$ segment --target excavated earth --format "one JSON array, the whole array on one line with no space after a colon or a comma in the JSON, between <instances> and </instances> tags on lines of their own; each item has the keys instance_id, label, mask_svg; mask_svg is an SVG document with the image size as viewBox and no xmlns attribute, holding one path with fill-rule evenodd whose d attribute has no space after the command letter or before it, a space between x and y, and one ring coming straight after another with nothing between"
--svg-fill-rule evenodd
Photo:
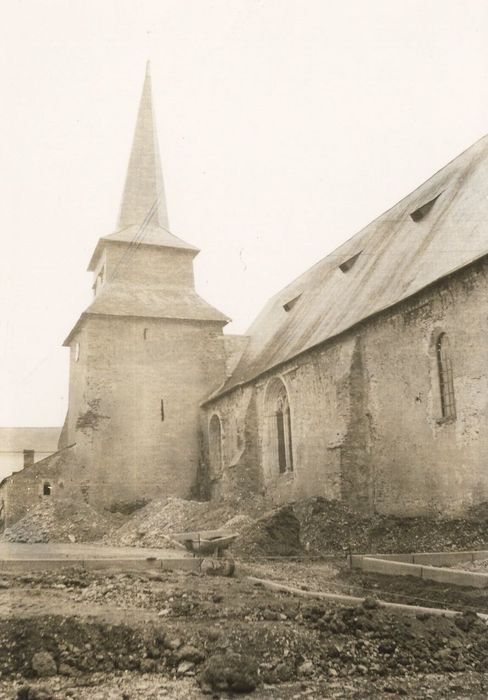
<instances>
[{"instance_id":1,"label":"excavated earth","mask_svg":"<svg viewBox=\"0 0 488 700\"><path fill-rule=\"evenodd\" d=\"M0 574L0 698L38 700L78 698L82 700L228 697L239 692L261 698L480 698L488 697L488 627L475 613L488 613L488 594L485 590L454 587L413 578L373 575L347 569L345 554L350 551L425 551L488 548L488 508L478 507L461 519L361 516L341 504L321 498L311 498L271 510L261 501L212 504L174 499L150 503L130 514L97 513L78 503L44 503L4 534L9 541L38 542L101 541L110 545L171 546L173 533L189 530L223 528L240 533L231 552L238 560L239 579L178 572L100 573L76 570L18 575ZM279 581L298 588L366 597L366 603L355 607L329 604L263 588L246 579L245 574ZM377 606L375 598L416 605L455 609L463 613L457 618L393 613ZM335 559L323 559L332 552Z\"/></svg>"},{"instance_id":2,"label":"excavated earth","mask_svg":"<svg viewBox=\"0 0 488 700\"><path fill-rule=\"evenodd\" d=\"M367 597L364 604L352 607L336 605L267 590L245 578L219 578L181 572L97 573L74 569L17 576L4 574L0 582L0 698L48 699L87 698L91 700L118 699L227 697L233 693L251 693L260 698L325 698L408 697L485 698L487 692L488 626L475 615L475 603L456 619L421 614L407 615L381 610L372 596ZM321 565L309 564L309 583L320 584L323 590L345 585L343 572L329 563L322 571ZM279 564L267 574L280 577Z\"/></svg>"},{"instance_id":3,"label":"excavated earth","mask_svg":"<svg viewBox=\"0 0 488 700\"><path fill-rule=\"evenodd\" d=\"M482 504L470 510L464 517L450 518L439 516L428 516L407 518L388 515L363 515L339 502L317 497L304 499L273 509L261 498L254 497L249 499L216 503L170 498L159 501L154 500L130 513L97 512L85 503L58 500L44 501L33 509L4 533L3 537L10 542L84 542L99 541L109 545L159 547L177 547L171 535L182 531L220 528L237 532L240 536L232 547L233 556L255 560L259 558L300 556L306 553L320 555L343 552L414 552L488 548L488 504Z\"/></svg>"}]
</instances>

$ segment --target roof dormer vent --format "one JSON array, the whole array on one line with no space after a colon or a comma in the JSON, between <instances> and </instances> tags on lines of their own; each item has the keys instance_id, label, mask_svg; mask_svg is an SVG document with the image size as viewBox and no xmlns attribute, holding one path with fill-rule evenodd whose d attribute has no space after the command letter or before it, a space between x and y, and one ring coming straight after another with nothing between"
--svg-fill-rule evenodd
<instances>
[{"instance_id":1,"label":"roof dormer vent","mask_svg":"<svg viewBox=\"0 0 488 700\"><path fill-rule=\"evenodd\" d=\"M438 195L421 206L414 211L410 213L410 217L414 222L418 222L425 218L429 213L433 207L439 197L440 197L442 193L441 191Z\"/></svg>"},{"instance_id":2,"label":"roof dormer vent","mask_svg":"<svg viewBox=\"0 0 488 700\"><path fill-rule=\"evenodd\" d=\"M284 304L283 305L283 309L287 312L289 312L294 306L298 300L301 296L301 292L300 294Z\"/></svg>"},{"instance_id":3,"label":"roof dormer vent","mask_svg":"<svg viewBox=\"0 0 488 700\"><path fill-rule=\"evenodd\" d=\"M354 265L361 254L362 250L357 253L349 258L339 265L339 269L344 273L348 272Z\"/></svg>"}]
</instances>

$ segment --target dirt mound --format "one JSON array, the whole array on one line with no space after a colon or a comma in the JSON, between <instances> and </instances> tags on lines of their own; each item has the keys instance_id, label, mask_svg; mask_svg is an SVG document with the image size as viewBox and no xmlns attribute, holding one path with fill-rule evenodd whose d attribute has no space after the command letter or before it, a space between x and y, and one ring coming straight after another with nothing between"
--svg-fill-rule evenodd
<instances>
[{"instance_id":1,"label":"dirt mound","mask_svg":"<svg viewBox=\"0 0 488 700\"><path fill-rule=\"evenodd\" d=\"M256 592L245 604L245 619L226 619L213 604L212 621L218 618L218 626L195 624L198 619L208 619L209 612L202 618L196 605L180 607L170 622L132 626L48 615L5 620L0 631L0 670L3 678L19 674L25 678L54 675L73 676L80 672L107 673L126 670L176 676L199 673L203 685L214 689L251 690L254 684L277 684L296 679L369 677L373 680L388 676L406 676L419 669L428 673L447 673L485 669L488 638L487 626L471 612L452 619L419 613L416 617L395 614L379 607L371 597L356 607L327 607L314 601L302 602L284 596L272 597ZM245 659L251 684L238 673L237 659ZM209 602L203 610L211 611Z\"/></svg>"},{"instance_id":2,"label":"dirt mound","mask_svg":"<svg viewBox=\"0 0 488 700\"><path fill-rule=\"evenodd\" d=\"M12 526L4 531L3 537L6 541L22 543L70 542L91 542L99 539L120 522L117 518L112 519L101 514L82 501L50 499L42 501L39 505L28 511L26 515Z\"/></svg>"},{"instance_id":3,"label":"dirt mound","mask_svg":"<svg viewBox=\"0 0 488 700\"><path fill-rule=\"evenodd\" d=\"M258 506L255 502L251 504L238 504L231 502L220 503L200 502L173 497L163 500L152 501L147 505L136 512L129 521L123 524L118 530L103 538L103 542L110 545L172 548L181 546L172 540L171 534L194 530L229 529L239 532L254 521L252 517L242 512L236 514L238 506L245 511L257 512Z\"/></svg>"},{"instance_id":4,"label":"dirt mound","mask_svg":"<svg viewBox=\"0 0 488 700\"><path fill-rule=\"evenodd\" d=\"M202 502L173 498L151 502L134 513L129 520L116 531L103 538L103 543L123 546L178 547L171 538L171 534L192 530L223 529L237 531L241 535L232 548L234 555L247 557L266 556L292 556L308 552L315 554L354 552L392 552L431 551L482 548L488 541L488 524L485 505L475 507L463 518L420 517L410 518L387 515L363 515L339 501L331 501L321 497L311 497L266 512L266 502L258 498L236 501L214 502Z\"/></svg>"},{"instance_id":5,"label":"dirt mound","mask_svg":"<svg viewBox=\"0 0 488 700\"><path fill-rule=\"evenodd\" d=\"M285 506L276 509L264 515L242 528L241 537L237 539L232 548L234 554L247 557L251 556L294 556L303 551L300 542L300 523L296 517L292 506Z\"/></svg>"},{"instance_id":6,"label":"dirt mound","mask_svg":"<svg viewBox=\"0 0 488 700\"><path fill-rule=\"evenodd\" d=\"M124 523L119 529L103 539L104 543L117 546L137 546L171 548L180 547L171 538L171 534L188 530L190 519L197 518L208 510L209 503L172 498L161 500L155 500L137 511L128 522Z\"/></svg>"},{"instance_id":7,"label":"dirt mound","mask_svg":"<svg viewBox=\"0 0 488 700\"><path fill-rule=\"evenodd\" d=\"M266 504L262 498L258 497L243 499L229 499L224 501L209 503L207 510L190 517L188 523L190 529L227 529L236 530L240 532L244 526L249 524L269 510L269 504Z\"/></svg>"},{"instance_id":8,"label":"dirt mound","mask_svg":"<svg viewBox=\"0 0 488 700\"><path fill-rule=\"evenodd\" d=\"M319 497L302 500L293 504L294 511L300 523L300 536L301 542L315 552L321 553L346 551L350 549L357 552L400 552L448 550L482 548L488 541L488 522L486 518L486 508L481 506L471 510L465 518L447 518L423 516L409 518L374 514L370 516L361 515L338 501L332 501Z\"/></svg>"},{"instance_id":9,"label":"dirt mound","mask_svg":"<svg viewBox=\"0 0 488 700\"><path fill-rule=\"evenodd\" d=\"M74 618L66 618L59 616L46 616L39 618L31 618L20 620L7 620L2 623L0 661L2 676L20 672L25 678L58 674L73 675L78 671L112 671L116 668L123 670L155 671L157 663L164 663L165 657L169 652L164 647L165 638L164 633L151 630L139 630L123 625L81 622Z\"/></svg>"}]
</instances>

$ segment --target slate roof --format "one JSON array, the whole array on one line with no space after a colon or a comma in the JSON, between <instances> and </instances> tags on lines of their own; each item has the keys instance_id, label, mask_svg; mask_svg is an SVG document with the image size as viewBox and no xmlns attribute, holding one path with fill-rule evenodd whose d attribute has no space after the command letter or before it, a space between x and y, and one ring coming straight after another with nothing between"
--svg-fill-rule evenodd
<instances>
[{"instance_id":1,"label":"slate roof","mask_svg":"<svg viewBox=\"0 0 488 700\"><path fill-rule=\"evenodd\" d=\"M246 333L250 339L233 373L216 395L249 381L277 365L343 332L363 320L406 299L428 285L465 266L488 253L488 136L485 136L438 172L418 188L270 299ZM339 267L359 254L347 272Z\"/></svg>"},{"instance_id":2,"label":"slate roof","mask_svg":"<svg viewBox=\"0 0 488 700\"><path fill-rule=\"evenodd\" d=\"M105 242L122 243L133 243L139 245L171 248L187 251L195 256L199 252L198 248L184 241L160 226L152 224L143 228L142 225L132 225L101 238L99 240L88 266L88 271L93 271L96 266L98 258L103 249Z\"/></svg>"},{"instance_id":3,"label":"slate roof","mask_svg":"<svg viewBox=\"0 0 488 700\"><path fill-rule=\"evenodd\" d=\"M146 73L136 123L119 216L119 229L142 222L150 213L154 221L167 230L169 227L158 141L153 106L149 61L146 67Z\"/></svg>"},{"instance_id":4,"label":"slate roof","mask_svg":"<svg viewBox=\"0 0 488 700\"><path fill-rule=\"evenodd\" d=\"M150 72L148 63L136 124L120 211L117 231L100 239L89 263L88 270L94 270L99 257L105 246L120 244L126 250L131 249L127 244L182 250L193 258L200 250L187 243L170 232L152 100ZM80 318L64 342L65 346L69 344L85 319L93 315L108 315L122 317L138 317L220 322L224 324L229 321L228 317L203 300L193 289L151 285L138 286L113 280L106 284Z\"/></svg>"},{"instance_id":5,"label":"slate roof","mask_svg":"<svg viewBox=\"0 0 488 700\"><path fill-rule=\"evenodd\" d=\"M101 291L82 315L64 342L64 346L68 346L84 319L91 315L108 315L122 317L132 317L161 318L179 320L210 321L226 324L230 319L203 299L192 288L143 286L127 285L123 280L107 284Z\"/></svg>"}]
</instances>

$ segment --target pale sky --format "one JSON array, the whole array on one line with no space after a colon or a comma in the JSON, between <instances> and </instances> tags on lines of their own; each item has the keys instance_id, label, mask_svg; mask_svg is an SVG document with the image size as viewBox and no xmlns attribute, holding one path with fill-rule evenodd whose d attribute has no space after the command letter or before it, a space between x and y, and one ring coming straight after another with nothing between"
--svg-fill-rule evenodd
<instances>
[{"instance_id":1,"label":"pale sky","mask_svg":"<svg viewBox=\"0 0 488 700\"><path fill-rule=\"evenodd\" d=\"M0 30L0 74L2 102L0 113L0 215L3 245L0 260L0 426L62 425L67 404L68 351L60 345L91 298L91 277L85 270L98 238L114 231L146 62L150 58L155 107L172 232L203 250L195 262L197 289L202 296L235 320L228 332L244 332L269 297L488 132L488 3L484 0L14 0L3 0Z\"/></svg>"}]
</instances>

